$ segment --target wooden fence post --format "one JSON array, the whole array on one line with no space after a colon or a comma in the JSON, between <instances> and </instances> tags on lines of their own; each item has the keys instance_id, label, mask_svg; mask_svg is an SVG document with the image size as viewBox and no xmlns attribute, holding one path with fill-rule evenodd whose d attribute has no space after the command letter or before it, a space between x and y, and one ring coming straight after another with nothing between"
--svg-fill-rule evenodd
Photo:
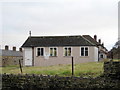
<instances>
[{"instance_id":1,"label":"wooden fence post","mask_svg":"<svg viewBox=\"0 0 120 90\"><path fill-rule=\"evenodd\" d=\"M21 74L23 73L22 70L21 62L19 58L19 63Z\"/></svg>"},{"instance_id":2,"label":"wooden fence post","mask_svg":"<svg viewBox=\"0 0 120 90\"><path fill-rule=\"evenodd\" d=\"M72 77L74 74L74 65L73 56L72 59Z\"/></svg>"}]
</instances>

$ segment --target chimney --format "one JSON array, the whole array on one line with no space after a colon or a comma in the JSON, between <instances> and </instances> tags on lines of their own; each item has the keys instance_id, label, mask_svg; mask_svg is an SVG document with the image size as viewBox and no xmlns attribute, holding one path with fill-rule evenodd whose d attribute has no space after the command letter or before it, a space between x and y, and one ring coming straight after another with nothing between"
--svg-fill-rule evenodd
<instances>
[{"instance_id":1,"label":"chimney","mask_svg":"<svg viewBox=\"0 0 120 90\"><path fill-rule=\"evenodd\" d=\"M9 50L9 46L7 44L5 47L5 50Z\"/></svg>"},{"instance_id":2,"label":"chimney","mask_svg":"<svg viewBox=\"0 0 120 90\"><path fill-rule=\"evenodd\" d=\"M97 41L97 35L94 35L94 40Z\"/></svg>"},{"instance_id":3,"label":"chimney","mask_svg":"<svg viewBox=\"0 0 120 90\"><path fill-rule=\"evenodd\" d=\"M16 47L13 47L13 51L16 51Z\"/></svg>"},{"instance_id":4,"label":"chimney","mask_svg":"<svg viewBox=\"0 0 120 90\"><path fill-rule=\"evenodd\" d=\"M22 52L22 48L19 48L19 51Z\"/></svg>"},{"instance_id":5,"label":"chimney","mask_svg":"<svg viewBox=\"0 0 120 90\"><path fill-rule=\"evenodd\" d=\"M104 43L102 43L103 48L104 47Z\"/></svg>"},{"instance_id":6,"label":"chimney","mask_svg":"<svg viewBox=\"0 0 120 90\"><path fill-rule=\"evenodd\" d=\"M99 44L101 44L101 39L98 40Z\"/></svg>"}]
</instances>

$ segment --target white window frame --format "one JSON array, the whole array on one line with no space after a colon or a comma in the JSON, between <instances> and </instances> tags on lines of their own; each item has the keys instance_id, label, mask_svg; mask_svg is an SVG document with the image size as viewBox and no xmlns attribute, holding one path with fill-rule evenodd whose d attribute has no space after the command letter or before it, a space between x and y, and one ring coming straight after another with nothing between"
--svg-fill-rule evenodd
<instances>
[{"instance_id":1,"label":"white window frame","mask_svg":"<svg viewBox=\"0 0 120 90\"><path fill-rule=\"evenodd\" d=\"M72 47L63 47L63 56L65 57L70 57L72 56ZM71 55L69 56L68 55L67 53L67 56L65 56L65 48L68 48L66 49L71 48Z\"/></svg>"},{"instance_id":2,"label":"white window frame","mask_svg":"<svg viewBox=\"0 0 120 90\"><path fill-rule=\"evenodd\" d=\"M44 47L37 47L36 50L36 57L37 55L38 57L41 56L41 55L38 56L38 52L38 48L41 48L39 49L43 48L43 56L45 56L45 48Z\"/></svg>"},{"instance_id":3,"label":"white window frame","mask_svg":"<svg viewBox=\"0 0 120 90\"><path fill-rule=\"evenodd\" d=\"M50 57L57 57L58 55L58 47L49 47L49 55ZM53 48L53 55L51 56L50 53L50 49ZM54 48L56 48L56 54L57 52L56 56L54 54Z\"/></svg>"},{"instance_id":4,"label":"white window frame","mask_svg":"<svg viewBox=\"0 0 120 90\"><path fill-rule=\"evenodd\" d=\"M80 47L80 55L81 57L88 57L89 55L89 47L85 46L84 47ZM85 48L88 48L88 56L85 56ZM81 48L84 48L84 55L82 56L81 53Z\"/></svg>"}]
</instances>

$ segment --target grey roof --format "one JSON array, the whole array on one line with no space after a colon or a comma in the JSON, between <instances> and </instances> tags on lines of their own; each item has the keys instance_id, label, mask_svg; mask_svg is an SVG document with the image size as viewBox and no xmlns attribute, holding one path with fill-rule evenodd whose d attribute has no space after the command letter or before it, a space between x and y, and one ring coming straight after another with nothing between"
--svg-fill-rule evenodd
<instances>
[{"instance_id":1,"label":"grey roof","mask_svg":"<svg viewBox=\"0 0 120 90\"><path fill-rule=\"evenodd\" d=\"M89 35L83 35L83 37L90 41L92 43L98 46L101 46L105 49L107 50L105 51L109 51L105 48L107 47L103 47L105 46L99 43L93 38Z\"/></svg>"},{"instance_id":2,"label":"grey roof","mask_svg":"<svg viewBox=\"0 0 120 90\"><path fill-rule=\"evenodd\" d=\"M23 56L23 53L19 51L7 50L0 50L0 57L1 55L4 56Z\"/></svg>"},{"instance_id":3,"label":"grey roof","mask_svg":"<svg viewBox=\"0 0 120 90\"><path fill-rule=\"evenodd\" d=\"M100 45L98 42L89 35L83 35L83 37L90 41L92 43L98 45Z\"/></svg>"},{"instance_id":4,"label":"grey roof","mask_svg":"<svg viewBox=\"0 0 120 90\"><path fill-rule=\"evenodd\" d=\"M57 46L97 46L93 43L92 43L88 40L87 40L83 37L79 35L80 36L49 36L37 37L33 36L29 37L28 38L22 46L23 47L37 47L41 46L42 47Z\"/></svg>"}]
</instances>

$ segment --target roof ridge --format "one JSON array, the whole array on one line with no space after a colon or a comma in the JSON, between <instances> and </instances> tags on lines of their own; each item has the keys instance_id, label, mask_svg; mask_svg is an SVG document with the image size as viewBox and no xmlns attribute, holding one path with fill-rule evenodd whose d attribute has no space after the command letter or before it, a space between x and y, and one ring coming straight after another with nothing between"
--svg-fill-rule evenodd
<instances>
[{"instance_id":1,"label":"roof ridge","mask_svg":"<svg viewBox=\"0 0 120 90\"><path fill-rule=\"evenodd\" d=\"M77 37L82 35L65 35L63 36L29 36L34 38L35 37Z\"/></svg>"}]
</instances>

